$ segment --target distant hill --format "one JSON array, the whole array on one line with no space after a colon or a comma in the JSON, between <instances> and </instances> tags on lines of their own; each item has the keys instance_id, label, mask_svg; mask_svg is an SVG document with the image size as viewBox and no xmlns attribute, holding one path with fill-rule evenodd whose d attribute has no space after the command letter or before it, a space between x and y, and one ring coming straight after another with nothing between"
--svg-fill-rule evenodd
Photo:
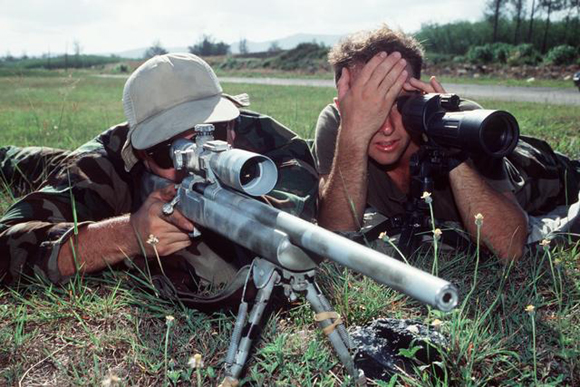
<instances>
[{"instance_id":1,"label":"distant hill","mask_svg":"<svg viewBox=\"0 0 580 387\"><path fill-rule=\"evenodd\" d=\"M249 52L260 52L267 51L274 42L282 49L287 50L295 48L299 43L310 43L314 42L328 46L332 46L339 41L342 35L331 35L309 34L304 34L300 33L283 38L274 40L259 42L247 41L247 45ZM236 54L239 53L239 41L230 44L230 49L232 54Z\"/></svg>"},{"instance_id":2,"label":"distant hill","mask_svg":"<svg viewBox=\"0 0 580 387\"><path fill-rule=\"evenodd\" d=\"M299 43L308 42L315 42L329 46L334 45L342 36L336 35L304 34L300 33L279 39L260 42L247 41L247 45L249 52L261 52L266 51L271 47L273 43L277 43L279 48L286 50L295 48ZM112 54L123 58L142 59L148 47L143 47L135 49L112 53L106 53L105 55ZM188 52L188 47L183 47L176 46L172 47L163 47L170 52ZM239 53L239 41L230 43L230 49L232 54L236 54ZM196 43L192 41L192 45Z\"/></svg>"}]
</instances>

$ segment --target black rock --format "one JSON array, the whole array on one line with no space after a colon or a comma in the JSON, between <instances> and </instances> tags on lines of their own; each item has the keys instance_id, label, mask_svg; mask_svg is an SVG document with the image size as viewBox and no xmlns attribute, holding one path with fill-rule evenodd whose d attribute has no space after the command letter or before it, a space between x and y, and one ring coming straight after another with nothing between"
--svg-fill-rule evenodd
<instances>
[{"instance_id":1,"label":"black rock","mask_svg":"<svg viewBox=\"0 0 580 387\"><path fill-rule=\"evenodd\" d=\"M362 369L368 378L377 379L388 381L394 374L399 373L403 370L409 374L414 374L413 365L417 366L430 364L437 361L441 361L441 352L446 350L448 343L445 337L430 327L416 321L399 319L384 318L375 320L370 324L362 327L356 326L349 329L350 334L355 345L354 360L358 368ZM400 353L401 349L406 350L415 347L420 347L412 356L405 356ZM438 367L433 367L438 377L442 376L442 370Z\"/></svg>"}]
</instances>

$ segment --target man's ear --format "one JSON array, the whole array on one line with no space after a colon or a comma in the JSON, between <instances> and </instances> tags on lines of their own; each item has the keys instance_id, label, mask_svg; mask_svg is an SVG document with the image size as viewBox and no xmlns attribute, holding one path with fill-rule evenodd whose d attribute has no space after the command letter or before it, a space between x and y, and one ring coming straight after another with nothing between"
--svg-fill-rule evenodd
<instances>
[{"instance_id":1,"label":"man's ear","mask_svg":"<svg viewBox=\"0 0 580 387\"><path fill-rule=\"evenodd\" d=\"M337 109L339 109L340 112L339 105L339 101L337 97L335 97L334 96L333 101Z\"/></svg>"},{"instance_id":2,"label":"man's ear","mask_svg":"<svg viewBox=\"0 0 580 387\"><path fill-rule=\"evenodd\" d=\"M143 161L149 158L149 157L145 151L143 150L141 150L133 149L134 153L137 157L138 159Z\"/></svg>"},{"instance_id":3,"label":"man's ear","mask_svg":"<svg viewBox=\"0 0 580 387\"><path fill-rule=\"evenodd\" d=\"M149 164L151 160L150 156L143 150L139 150L133 149L134 152L137 157L143 164L146 168L147 170L151 171Z\"/></svg>"}]
</instances>

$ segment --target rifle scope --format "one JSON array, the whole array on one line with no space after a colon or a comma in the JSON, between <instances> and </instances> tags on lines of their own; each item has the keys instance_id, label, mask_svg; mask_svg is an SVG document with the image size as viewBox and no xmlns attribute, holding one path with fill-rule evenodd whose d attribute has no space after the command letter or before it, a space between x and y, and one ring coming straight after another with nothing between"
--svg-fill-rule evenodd
<instances>
[{"instance_id":1,"label":"rifle scope","mask_svg":"<svg viewBox=\"0 0 580 387\"><path fill-rule=\"evenodd\" d=\"M398 109L402 116L404 126L409 132L422 135L426 139L428 144L443 148L459 149L473 155L483 155L495 158L500 158L510 154L517 144L519 137L519 127L516 118L508 112L500 110L490 110L482 109L466 111L459 111L460 99L456 94L439 94L416 95L398 98Z\"/></svg>"},{"instance_id":2,"label":"rifle scope","mask_svg":"<svg viewBox=\"0 0 580 387\"><path fill-rule=\"evenodd\" d=\"M195 142L184 139L176 139L171 146L171 154L176 170L185 170L190 174L203 176L209 178L217 178L220 183L246 194L253 196L265 195L273 189L277 181L277 169L273 161L267 157L251 152L239 149L232 149L225 141L213 140L213 136L197 136Z\"/></svg>"}]
</instances>

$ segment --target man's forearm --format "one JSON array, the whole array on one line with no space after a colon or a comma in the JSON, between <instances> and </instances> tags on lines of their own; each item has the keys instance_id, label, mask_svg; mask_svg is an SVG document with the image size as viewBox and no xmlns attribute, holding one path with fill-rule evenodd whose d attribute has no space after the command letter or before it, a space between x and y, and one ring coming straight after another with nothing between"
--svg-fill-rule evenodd
<instances>
[{"instance_id":1,"label":"man's forearm","mask_svg":"<svg viewBox=\"0 0 580 387\"><path fill-rule=\"evenodd\" d=\"M121 216L90 224L79 229L78 235L70 237L68 241L63 244L58 254L58 267L62 276L69 276L74 274L78 267L81 272L89 273L99 271L118 263L127 257L131 257L140 253L140 247L130 222L130 215Z\"/></svg>"},{"instance_id":2,"label":"man's forearm","mask_svg":"<svg viewBox=\"0 0 580 387\"><path fill-rule=\"evenodd\" d=\"M367 183L367 168L368 162L366 145L358 145L346 138L341 138L339 130L335 154L330 175L321 179L320 194L320 201L318 222L321 226L334 231L354 231L360 229L366 204Z\"/></svg>"},{"instance_id":3,"label":"man's forearm","mask_svg":"<svg viewBox=\"0 0 580 387\"><path fill-rule=\"evenodd\" d=\"M511 193L505 195L495 191L480 175L469 162L465 162L450 172L450 182L454 197L465 227L471 236L475 238L477 234L477 227L474 216L481 213L484 217L481 229L481 239L485 244L489 248L502 258L507 259L519 258L523 254L523 250L527 236L527 220L525 214Z\"/></svg>"}]
</instances>

